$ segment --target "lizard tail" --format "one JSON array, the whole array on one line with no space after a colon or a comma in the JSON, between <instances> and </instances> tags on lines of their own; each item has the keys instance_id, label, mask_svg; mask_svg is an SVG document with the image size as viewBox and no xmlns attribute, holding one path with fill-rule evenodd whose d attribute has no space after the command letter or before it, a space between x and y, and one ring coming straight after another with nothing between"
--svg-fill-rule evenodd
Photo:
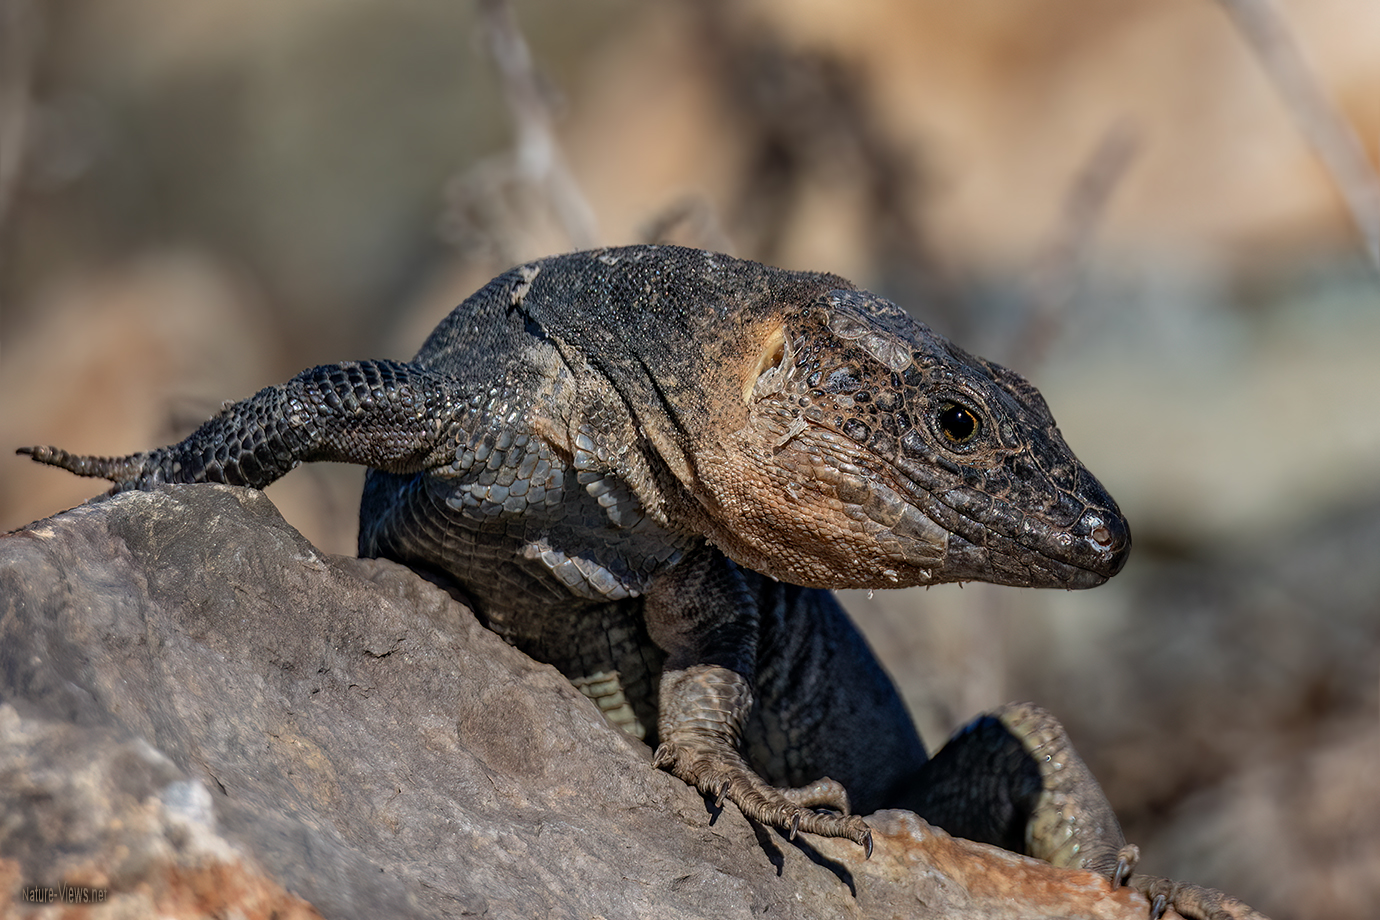
<instances>
[{"instance_id":1,"label":"lizard tail","mask_svg":"<svg viewBox=\"0 0 1380 920\"><path fill-rule=\"evenodd\" d=\"M144 453L117 458L75 455L65 450L50 446L20 447L15 453L22 455L28 455L36 462L61 468L80 476L104 478L116 483L124 483L136 479L145 471L148 455Z\"/></svg>"}]
</instances>

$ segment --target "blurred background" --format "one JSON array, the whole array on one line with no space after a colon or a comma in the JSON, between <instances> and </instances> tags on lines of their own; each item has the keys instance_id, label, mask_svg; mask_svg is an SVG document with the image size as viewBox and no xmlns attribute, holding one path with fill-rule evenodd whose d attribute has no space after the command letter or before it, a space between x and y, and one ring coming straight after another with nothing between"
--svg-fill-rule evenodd
<instances>
[{"instance_id":1,"label":"blurred background","mask_svg":"<svg viewBox=\"0 0 1380 920\"><path fill-rule=\"evenodd\" d=\"M1380 150L1380 6L1369 0L1124 0L859 0L693 0L482 3L384 0L0 1L0 445L56 444L81 453L123 454L179 439L220 406L312 365L351 358L410 357L434 322L489 278L520 260L591 245L661 240L713 248L784 266L836 272L889 297L966 347L1020 370L1043 390L1069 442L1123 505L1137 544L1125 573L1091 593L1033 592L974 585L845 597L904 691L931 747L978 712L1008 699L1034 699L1059 714L1145 854L1143 869L1221 887L1278 917L1373 918L1380 898L1380 284L1365 238ZM317 464L268 490L286 516L324 550L352 554L361 470ZM0 533L81 502L101 487L0 452Z\"/></svg>"}]
</instances>

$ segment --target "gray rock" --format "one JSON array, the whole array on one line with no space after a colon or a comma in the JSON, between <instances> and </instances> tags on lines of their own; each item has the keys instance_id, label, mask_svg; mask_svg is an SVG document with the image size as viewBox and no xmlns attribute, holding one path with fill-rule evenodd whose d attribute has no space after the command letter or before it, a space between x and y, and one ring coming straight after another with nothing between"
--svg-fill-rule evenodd
<instances>
[{"instance_id":1,"label":"gray rock","mask_svg":"<svg viewBox=\"0 0 1380 920\"><path fill-rule=\"evenodd\" d=\"M273 903L281 916L370 917L887 917L1144 916L1146 901L1087 873L1069 872L945 835L904 812L874 815L878 852L867 862L849 841L785 837L751 825L731 805L719 812L681 781L650 767L650 751L616 731L560 674L507 646L448 595L393 562L324 556L284 522L262 492L198 484L95 501L0 539L0 880L107 885L113 899L143 897L170 915L177 892L158 888L192 869L255 883L255 905ZM226 907L184 900L177 916L197 916ZM202 881L199 891L234 898L235 886Z\"/></svg>"}]
</instances>

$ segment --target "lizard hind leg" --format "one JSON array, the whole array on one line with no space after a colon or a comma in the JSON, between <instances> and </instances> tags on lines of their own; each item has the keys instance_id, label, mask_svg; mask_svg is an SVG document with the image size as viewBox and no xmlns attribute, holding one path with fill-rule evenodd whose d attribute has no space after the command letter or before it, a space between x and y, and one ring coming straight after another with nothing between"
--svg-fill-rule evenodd
<instances>
[{"instance_id":1,"label":"lizard hind leg","mask_svg":"<svg viewBox=\"0 0 1380 920\"><path fill-rule=\"evenodd\" d=\"M1030 853L1055 864L1088 868L1110 878L1114 888L1125 884L1141 892L1151 901L1151 917L1159 918L1168 907L1191 920L1267 920L1263 915L1239 900L1213 888L1135 873L1140 848L1126 844L1115 815L1099 784L1074 749L1065 732L1053 715L1030 703L1010 703L992 713L1018 739L1040 770L1042 790L1027 827L1027 843Z\"/></svg>"},{"instance_id":2,"label":"lizard hind leg","mask_svg":"<svg viewBox=\"0 0 1380 920\"><path fill-rule=\"evenodd\" d=\"M1074 750L1061 724L1048 711L1029 703L1011 703L983 715L961 728L943 748L895 790L893 801L957 836L995 845L1047 861L1055 866L1092 870L1119 885L1133 872L1139 851L1127 846L1115 814L1099 784Z\"/></svg>"},{"instance_id":3,"label":"lizard hind leg","mask_svg":"<svg viewBox=\"0 0 1380 920\"><path fill-rule=\"evenodd\" d=\"M716 806L731 800L748 818L786 831L792 840L799 831L825 836L849 838L863 847L869 857L873 848L871 830L860 817L849 814L848 796L842 785L826 777L799 788L783 789L768 784L743 760L738 748L742 715L751 708L751 691L745 679L725 667L699 665L682 670L668 670L662 674L659 731L662 740L653 762L708 795L715 796ZM815 811L819 807L831 809L834 813Z\"/></svg>"},{"instance_id":4,"label":"lizard hind leg","mask_svg":"<svg viewBox=\"0 0 1380 920\"><path fill-rule=\"evenodd\" d=\"M952 834L1022 852L1061 867L1087 869L1107 877L1113 887L1130 886L1150 899L1150 918L1159 918L1169 907L1191 920L1266 920L1246 904L1213 889L1135 873L1140 849L1126 843L1109 801L1088 768L1074 750L1066 732L1052 714L1030 703L1011 703L965 725L928 763L906 780L896 802Z\"/></svg>"}]
</instances>

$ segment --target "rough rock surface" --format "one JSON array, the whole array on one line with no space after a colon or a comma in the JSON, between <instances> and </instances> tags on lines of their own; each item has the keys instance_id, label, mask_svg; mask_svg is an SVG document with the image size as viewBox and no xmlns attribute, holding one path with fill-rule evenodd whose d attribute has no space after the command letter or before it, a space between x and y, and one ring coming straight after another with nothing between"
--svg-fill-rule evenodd
<instances>
[{"instance_id":1,"label":"rough rock surface","mask_svg":"<svg viewBox=\"0 0 1380 920\"><path fill-rule=\"evenodd\" d=\"M749 824L731 805L719 812L682 782L651 768L649 751L614 730L557 672L508 647L443 592L391 562L323 556L285 522L261 492L217 486L177 486L96 501L0 538L0 816L0 915L58 916L59 906L25 906L21 885L84 885L109 890L107 903L81 908L83 917L227 915L295 917L747 917L1144 917L1149 905L1128 888L1112 893L1104 880L952 838L901 811L873 816L878 848L870 862L847 840L787 839Z\"/></svg>"}]
</instances>

